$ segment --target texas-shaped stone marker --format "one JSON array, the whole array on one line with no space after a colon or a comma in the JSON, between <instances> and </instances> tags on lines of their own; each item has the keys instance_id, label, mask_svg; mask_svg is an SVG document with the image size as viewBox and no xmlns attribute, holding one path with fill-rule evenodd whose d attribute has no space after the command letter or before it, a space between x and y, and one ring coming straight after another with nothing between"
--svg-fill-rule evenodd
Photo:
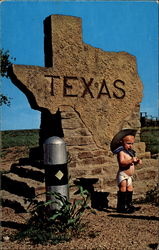
<instances>
[{"instance_id":1,"label":"texas-shaped stone marker","mask_svg":"<svg viewBox=\"0 0 159 250\"><path fill-rule=\"evenodd\" d=\"M82 39L82 24L81 19L77 17L58 15L52 15L45 19L44 24L44 29L45 37L44 41L45 59L45 67L20 65L12 65L11 79L18 88L22 90L27 97L31 107L38 111L47 110L52 114L54 114L63 107L71 107L79 116L82 121L91 133L97 145L102 148L106 148L110 145L110 141L117 132L124 127L139 127L139 116L134 115L139 112L139 105L142 99L142 84L137 72L136 58L125 52L107 52L84 43Z\"/></svg>"}]
</instances>

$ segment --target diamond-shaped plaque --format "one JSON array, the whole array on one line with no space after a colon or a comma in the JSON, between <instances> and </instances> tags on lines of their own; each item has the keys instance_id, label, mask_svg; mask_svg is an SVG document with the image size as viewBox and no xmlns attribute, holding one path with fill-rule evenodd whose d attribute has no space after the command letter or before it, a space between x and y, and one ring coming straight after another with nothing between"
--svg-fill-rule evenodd
<instances>
[{"instance_id":1,"label":"diamond-shaped plaque","mask_svg":"<svg viewBox=\"0 0 159 250\"><path fill-rule=\"evenodd\" d=\"M55 177L56 176L60 181L64 175L60 170L56 173Z\"/></svg>"}]
</instances>

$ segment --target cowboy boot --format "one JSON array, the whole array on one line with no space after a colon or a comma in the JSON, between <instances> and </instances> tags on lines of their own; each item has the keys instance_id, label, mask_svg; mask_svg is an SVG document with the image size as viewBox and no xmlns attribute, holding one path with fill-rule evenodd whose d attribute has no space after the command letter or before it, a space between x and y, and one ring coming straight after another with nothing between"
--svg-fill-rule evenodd
<instances>
[{"instance_id":1,"label":"cowboy boot","mask_svg":"<svg viewBox=\"0 0 159 250\"><path fill-rule=\"evenodd\" d=\"M117 196L117 212L122 213L128 212L127 211L126 198L126 192L124 192L118 191Z\"/></svg>"},{"instance_id":2,"label":"cowboy boot","mask_svg":"<svg viewBox=\"0 0 159 250\"><path fill-rule=\"evenodd\" d=\"M132 213L136 211L140 210L141 207L134 207L133 204L132 200L133 192L134 191L127 191L127 211L128 213Z\"/></svg>"}]
</instances>

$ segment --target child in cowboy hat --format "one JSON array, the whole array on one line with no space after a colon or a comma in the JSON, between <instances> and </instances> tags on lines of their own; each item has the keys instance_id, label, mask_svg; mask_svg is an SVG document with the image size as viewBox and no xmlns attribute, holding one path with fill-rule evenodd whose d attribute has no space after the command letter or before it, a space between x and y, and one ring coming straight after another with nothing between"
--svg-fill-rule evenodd
<instances>
[{"instance_id":1,"label":"child in cowboy hat","mask_svg":"<svg viewBox=\"0 0 159 250\"><path fill-rule=\"evenodd\" d=\"M117 158L119 166L119 169L117 175L117 182L119 189L118 193L117 210L118 212L127 213L132 213L136 210L139 208L135 208L132 204L133 187L132 182L132 178L134 173L135 167L135 165L139 164L143 164L141 160L135 156L135 152L132 148L133 145L135 140L136 130L126 129L124 129L119 132L113 139L111 143L111 149L114 154L117 154Z\"/></svg>"}]
</instances>

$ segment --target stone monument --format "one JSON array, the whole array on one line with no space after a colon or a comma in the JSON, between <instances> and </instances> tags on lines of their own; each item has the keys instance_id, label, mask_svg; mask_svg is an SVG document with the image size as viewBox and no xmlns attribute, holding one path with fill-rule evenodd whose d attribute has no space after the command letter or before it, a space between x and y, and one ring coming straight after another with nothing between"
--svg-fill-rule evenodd
<instances>
[{"instance_id":1,"label":"stone monument","mask_svg":"<svg viewBox=\"0 0 159 250\"><path fill-rule=\"evenodd\" d=\"M13 65L13 71L11 77L15 85L24 92L27 97L31 107L42 112L42 117L45 113L44 119L52 115L65 110L71 110L78 116L82 123L88 130L96 144L100 148L106 149L108 152L111 139L118 131L124 127L128 127L139 128L139 107L142 97L142 84L137 72L136 58L125 52L106 52L86 44L82 40L82 28L81 19L76 17L59 15L51 15L44 22L45 41L44 45L45 49L45 67L18 65Z\"/></svg>"},{"instance_id":2,"label":"stone monument","mask_svg":"<svg viewBox=\"0 0 159 250\"><path fill-rule=\"evenodd\" d=\"M82 23L81 18L71 16L57 15L53 15L46 18L44 22L44 33L45 67L22 65L13 65L10 75L13 82L27 97L30 104L31 108L41 112L40 145L50 136L55 136L64 137L69 152L71 156L70 169L70 173L73 178L82 177L91 177L94 175L99 177L101 188L107 184L109 172L107 165L113 165L114 161L110 149L110 143L115 134L123 128L133 128L138 130L137 139L140 151L144 151L143 145L140 141L140 103L142 99L142 84L137 71L136 57L125 52L108 52L84 43L82 39Z\"/></svg>"}]
</instances>

